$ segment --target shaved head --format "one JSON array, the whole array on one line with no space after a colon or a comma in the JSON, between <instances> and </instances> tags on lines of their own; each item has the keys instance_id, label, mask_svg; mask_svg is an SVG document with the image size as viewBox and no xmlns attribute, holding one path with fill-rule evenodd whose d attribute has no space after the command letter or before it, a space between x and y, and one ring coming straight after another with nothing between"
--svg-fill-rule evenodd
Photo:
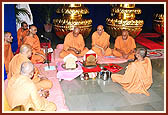
<instances>
[{"instance_id":1,"label":"shaved head","mask_svg":"<svg viewBox=\"0 0 168 115\"><path fill-rule=\"evenodd\" d=\"M27 58L30 58L32 54L32 47L31 46L27 44L23 44L20 48L20 53L24 55L26 55Z\"/></svg>"},{"instance_id":2,"label":"shaved head","mask_svg":"<svg viewBox=\"0 0 168 115\"><path fill-rule=\"evenodd\" d=\"M103 29L104 28L103 25L100 25L96 28L99 29Z\"/></svg>"},{"instance_id":3,"label":"shaved head","mask_svg":"<svg viewBox=\"0 0 168 115\"><path fill-rule=\"evenodd\" d=\"M37 31L37 27L33 25L31 25L29 26L30 32L31 34L36 35Z\"/></svg>"},{"instance_id":4,"label":"shaved head","mask_svg":"<svg viewBox=\"0 0 168 115\"><path fill-rule=\"evenodd\" d=\"M73 31L73 36L76 37L79 35L80 31L81 30L77 27L75 27Z\"/></svg>"},{"instance_id":5,"label":"shaved head","mask_svg":"<svg viewBox=\"0 0 168 115\"><path fill-rule=\"evenodd\" d=\"M101 36L101 35L104 31L103 27L104 29L103 25L99 25L97 28L97 31L100 36Z\"/></svg>"},{"instance_id":6,"label":"shaved head","mask_svg":"<svg viewBox=\"0 0 168 115\"><path fill-rule=\"evenodd\" d=\"M26 52L27 54L27 50L28 51L32 49L30 45L28 44L23 44L20 48L20 53Z\"/></svg>"},{"instance_id":7,"label":"shaved head","mask_svg":"<svg viewBox=\"0 0 168 115\"><path fill-rule=\"evenodd\" d=\"M32 77L34 72L34 65L30 62L23 62L21 65L21 67L20 74L23 75L30 77Z\"/></svg>"}]
</instances>

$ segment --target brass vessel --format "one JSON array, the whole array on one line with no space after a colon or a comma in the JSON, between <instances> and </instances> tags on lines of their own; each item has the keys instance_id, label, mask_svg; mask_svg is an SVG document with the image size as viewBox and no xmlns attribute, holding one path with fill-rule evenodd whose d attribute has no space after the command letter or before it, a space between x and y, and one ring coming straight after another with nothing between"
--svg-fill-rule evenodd
<instances>
[{"instance_id":1,"label":"brass vessel","mask_svg":"<svg viewBox=\"0 0 168 115\"><path fill-rule=\"evenodd\" d=\"M160 34L163 35L164 33L164 14L162 14L156 13L158 14L154 14L153 25L154 30Z\"/></svg>"},{"instance_id":2,"label":"brass vessel","mask_svg":"<svg viewBox=\"0 0 168 115\"><path fill-rule=\"evenodd\" d=\"M138 20L134 19L136 18L135 14L141 14L141 9L137 8L135 8L135 4L121 4L119 5L120 4L113 6L111 10L111 14L112 18L107 18L106 21L106 26L107 24L106 28L107 32L114 38L115 38L120 35L121 35L122 30L126 30L130 33L128 34L134 38L136 38L142 30L142 29L144 22L143 20Z\"/></svg>"},{"instance_id":3,"label":"brass vessel","mask_svg":"<svg viewBox=\"0 0 168 115\"><path fill-rule=\"evenodd\" d=\"M80 32L83 36L84 38L88 38L87 37L91 31L92 27L92 20L90 19L86 19L82 18L82 15L85 14L89 14L89 12L88 8L84 7L84 5L80 4L64 4L64 6L60 8L59 7L56 11L56 13L60 13L62 14L62 18L53 19L54 27L53 27L56 34L60 39L64 39L67 34L68 33L73 30L75 26L79 27L80 28Z\"/></svg>"}]
</instances>

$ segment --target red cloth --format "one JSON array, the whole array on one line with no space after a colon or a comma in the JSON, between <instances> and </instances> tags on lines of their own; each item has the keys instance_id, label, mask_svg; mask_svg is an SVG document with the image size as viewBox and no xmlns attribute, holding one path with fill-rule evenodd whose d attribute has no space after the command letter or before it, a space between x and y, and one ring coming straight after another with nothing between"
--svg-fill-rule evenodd
<instances>
[{"instance_id":1,"label":"red cloth","mask_svg":"<svg viewBox=\"0 0 168 115\"><path fill-rule=\"evenodd\" d=\"M51 44L49 42L47 43L40 43L40 47L42 48L46 48L43 46L48 46L48 48L51 48ZM48 53L47 59L51 62L51 53Z\"/></svg>"},{"instance_id":2,"label":"red cloth","mask_svg":"<svg viewBox=\"0 0 168 115\"><path fill-rule=\"evenodd\" d=\"M120 66L115 64L108 64L108 66L104 66L104 68L105 68L111 72L114 73L118 72L124 68Z\"/></svg>"},{"instance_id":3,"label":"red cloth","mask_svg":"<svg viewBox=\"0 0 168 115\"><path fill-rule=\"evenodd\" d=\"M146 38L149 37L157 37L161 36L156 33L143 33L139 35L135 40L136 42L150 49L164 49L164 46L161 45L155 42L148 39Z\"/></svg>"},{"instance_id":4,"label":"red cloth","mask_svg":"<svg viewBox=\"0 0 168 115\"><path fill-rule=\"evenodd\" d=\"M45 47L43 46L48 46L48 48L51 48L51 44L49 42L47 43L40 43L40 47L43 48Z\"/></svg>"},{"instance_id":5,"label":"red cloth","mask_svg":"<svg viewBox=\"0 0 168 115\"><path fill-rule=\"evenodd\" d=\"M15 53L14 54L14 55L19 54L20 50L20 47L18 47Z\"/></svg>"},{"instance_id":6,"label":"red cloth","mask_svg":"<svg viewBox=\"0 0 168 115\"><path fill-rule=\"evenodd\" d=\"M90 68L90 69L86 67L82 67L84 73L87 72L100 72L101 70L101 69L98 65L94 68Z\"/></svg>"}]
</instances>

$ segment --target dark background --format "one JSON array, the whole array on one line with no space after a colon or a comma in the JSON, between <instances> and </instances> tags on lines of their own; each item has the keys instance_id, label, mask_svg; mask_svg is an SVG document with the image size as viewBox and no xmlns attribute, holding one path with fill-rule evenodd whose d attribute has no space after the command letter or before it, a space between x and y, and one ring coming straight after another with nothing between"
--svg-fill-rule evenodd
<instances>
[{"instance_id":1,"label":"dark background","mask_svg":"<svg viewBox=\"0 0 168 115\"><path fill-rule=\"evenodd\" d=\"M88 8L90 13L82 16L85 18L87 18L92 19L92 23L93 29L97 27L97 25L101 24L105 26L106 26L105 22L107 17L108 18L111 17L111 6L108 4L84 4L84 6ZM164 5L162 4L136 4L136 8L140 8L142 11L142 13L136 15L136 19L139 19L144 20L144 24L143 29L149 29L147 30L152 31L152 22L154 13L163 13L164 11ZM41 15L46 15L44 14L40 14L43 12L39 12L37 11L40 6L39 4L30 4L31 12L32 10L34 24L39 28L43 28L43 26L44 22L40 23L39 19ZM54 8L52 7L56 7L56 9L61 5L57 4L55 5L51 5L51 6L53 9L52 19L61 17L61 14L58 14L56 13ZM51 24L52 22L52 20L51 19Z\"/></svg>"},{"instance_id":2,"label":"dark background","mask_svg":"<svg viewBox=\"0 0 168 115\"><path fill-rule=\"evenodd\" d=\"M106 26L106 18L110 18L111 16L111 6L108 4L84 4L84 6L88 8L90 13L88 14L83 15L83 18L92 19L92 30L90 33L90 34L87 39L85 39L86 46L89 48L91 48L91 36L94 31L95 31L97 26L101 24L105 26L104 27ZM144 23L142 33L150 33L155 32L153 29L152 25L153 15L156 13L163 13L164 11L164 5L162 4L135 4L136 8L140 8L142 11L142 13L140 14L136 14L136 19L143 20L144 20ZM37 33L40 37L40 34L44 32L43 25L45 22L43 19L43 18L45 14L44 10L40 8L42 6L39 4L30 4L30 6L33 16L34 26L35 24L38 28L38 33ZM58 18L62 17L62 14L58 14L56 13L56 9L62 6L62 4L47 4L53 11L52 10L51 22L52 24L54 18ZM59 39L55 34L53 29L52 31L53 35L47 36L54 38L52 42L53 42L53 47L60 43L63 43L63 40ZM110 42L113 43L114 43L115 38L112 38L111 36ZM42 39L40 39L41 42L46 42Z\"/></svg>"}]
</instances>

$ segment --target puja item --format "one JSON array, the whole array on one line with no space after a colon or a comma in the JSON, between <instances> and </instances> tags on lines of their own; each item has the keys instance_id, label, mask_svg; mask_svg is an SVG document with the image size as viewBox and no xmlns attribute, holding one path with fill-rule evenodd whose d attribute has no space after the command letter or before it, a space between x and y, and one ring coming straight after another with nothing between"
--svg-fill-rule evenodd
<instances>
[{"instance_id":1,"label":"puja item","mask_svg":"<svg viewBox=\"0 0 168 115\"><path fill-rule=\"evenodd\" d=\"M124 68L119 66L120 65L114 64L108 64L108 66L104 66L104 68L105 68L111 72L114 73L118 72Z\"/></svg>"},{"instance_id":2,"label":"puja item","mask_svg":"<svg viewBox=\"0 0 168 115\"><path fill-rule=\"evenodd\" d=\"M97 78L100 79L101 77L101 73L103 72L97 72Z\"/></svg>"},{"instance_id":3,"label":"puja item","mask_svg":"<svg viewBox=\"0 0 168 115\"><path fill-rule=\"evenodd\" d=\"M84 56L83 61L84 59L83 65L87 67L89 66L93 66L96 67L97 63L97 57L96 53L92 50L89 50Z\"/></svg>"},{"instance_id":4,"label":"puja item","mask_svg":"<svg viewBox=\"0 0 168 115\"><path fill-rule=\"evenodd\" d=\"M65 68L68 69L73 69L77 68L77 63L76 65L77 57L72 54L68 54L70 55L65 56L63 60L65 65Z\"/></svg>"},{"instance_id":5,"label":"puja item","mask_svg":"<svg viewBox=\"0 0 168 115\"><path fill-rule=\"evenodd\" d=\"M106 71L102 74L104 75L101 77L104 81L108 80L109 76L109 73L110 72Z\"/></svg>"},{"instance_id":6,"label":"puja item","mask_svg":"<svg viewBox=\"0 0 168 115\"><path fill-rule=\"evenodd\" d=\"M87 80L89 79L89 74L88 73L84 73L84 79Z\"/></svg>"}]
</instances>

